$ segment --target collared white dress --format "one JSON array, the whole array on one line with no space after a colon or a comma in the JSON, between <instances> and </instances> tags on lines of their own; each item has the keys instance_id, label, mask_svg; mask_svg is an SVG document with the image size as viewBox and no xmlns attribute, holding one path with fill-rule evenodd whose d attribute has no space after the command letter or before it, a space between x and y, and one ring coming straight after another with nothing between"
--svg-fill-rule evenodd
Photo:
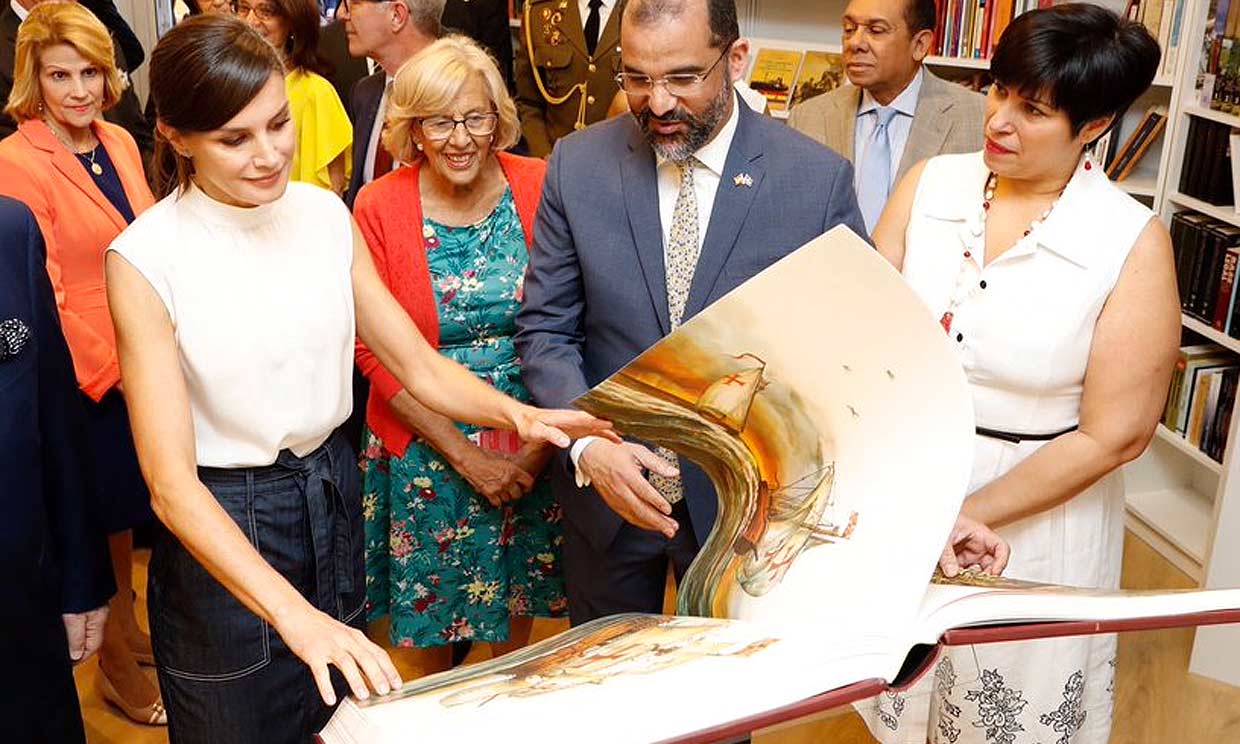
<instances>
[{"instance_id":1,"label":"collared white dress","mask_svg":"<svg viewBox=\"0 0 1240 744\"><path fill-rule=\"evenodd\" d=\"M995 430L1033 434L1060 432L1077 424L1085 374L1096 322L1135 241L1153 214L1118 188L1084 156L1055 207L1041 225L985 267L983 192L989 173L980 152L935 157L928 161L914 197L907 232L903 275L937 317L950 308L954 315L950 331L972 391L977 425ZM1107 744L1111 723L1116 643L1113 635L963 647L946 651L930 674L906 693L883 695L863 710L873 734L884 742L950 744ZM1064 504L998 530L1013 548L1006 576L1076 586L1115 588L1119 585L1123 538L1123 480L1117 470ZM977 435L970 493L997 479L1047 442L1026 440L1019 444Z\"/></svg>"}]
</instances>

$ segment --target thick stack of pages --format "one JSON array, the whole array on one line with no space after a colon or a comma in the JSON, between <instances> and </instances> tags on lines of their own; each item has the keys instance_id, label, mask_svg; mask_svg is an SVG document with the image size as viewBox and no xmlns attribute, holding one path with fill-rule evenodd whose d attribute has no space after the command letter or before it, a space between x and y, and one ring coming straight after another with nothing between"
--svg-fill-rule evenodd
<instances>
[{"instance_id":1,"label":"thick stack of pages","mask_svg":"<svg viewBox=\"0 0 1240 744\"><path fill-rule=\"evenodd\" d=\"M499 659L418 680L386 698L345 702L320 736L326 744L464 741L551 742L707 741L824 705L841 704L909 679L926 666L925 648L967 627L992 626L959 636L961 642L1087 632L1145 624L1190 624L1240 620L1240 591L1128 594L1039 586L968 573L951 582L933 581L936 563L966 493L973 458L974 424L970 393L952 342L895 271L866 243L841 226L813 241L706 309L579 400L579 406L614 421L625 436L672 448L705 468L719 492L721 510L715 528L679 587L677 617L626 615L598 620Z\"/></svg>"}]
</instances>

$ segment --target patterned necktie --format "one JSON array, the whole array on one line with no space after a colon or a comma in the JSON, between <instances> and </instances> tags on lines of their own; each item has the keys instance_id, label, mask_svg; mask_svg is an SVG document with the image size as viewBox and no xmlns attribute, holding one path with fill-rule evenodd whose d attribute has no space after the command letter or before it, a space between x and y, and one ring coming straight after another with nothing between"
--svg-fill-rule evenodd
<instances>
[{"instance_id":1,"label":"patterned necktie","mask_svg":"<svg viewBox=\"0 0 1240 744\"><path fill-rule=\"evenodd\" d=\"M891 172L891 151L889 135L889 126L897 111L890 107L879 107L873 110L876 120L875 127L862 155L857 192L859 205L868 231L872 233L885 204L890 190Z\"/></svg>"},{"instance_id":2,"label":"patterned necktie","mask_svg":"<svg viewBox=\"0 0 1240 744\"><path fill-rule=\"evenodd\" d=\"M598 42L600 21L601 20L600 11L602 0L589 0L589 13L583 27L584 35L588 53L593 56Z\"/></svg>"},{"instance_id":3,"label":"patterned necktie","mask_svg":"<svg viewBox=\"0 0 1240 744\"><path fill-rule=\"evenodd\" d=\"M681 324L700 252L697 196L694 187L693 171L697 161L693 157L676 163L680 171L680 183L672 219L672 223L665 255L667 296L670 326L675 329ZM651 473L649 477L650 482L669 503L675 504L683 499L683 485L679 477L668 478ZM671 464L678 465L677 455L665 447L658 447L655 452Z\"/></svg>"},{"instance_id":4,"label":"patterned necktie","mask_svg":"<svg viewBox=\"0 0 1240 744\"><path fill-rule=\"evenodd\" d=\"M394 159L383 145L382 140L383 135L386 130L386 121L380 128L378 135L378 140L375 144L375 153L373 161L373 167L372 180L379 178L392 170L394 165ZM392 81L389 81L386 86L381 108L376 114L381 117L385 116L386 101L390 100Z\"/></svg>"}]
</instances>

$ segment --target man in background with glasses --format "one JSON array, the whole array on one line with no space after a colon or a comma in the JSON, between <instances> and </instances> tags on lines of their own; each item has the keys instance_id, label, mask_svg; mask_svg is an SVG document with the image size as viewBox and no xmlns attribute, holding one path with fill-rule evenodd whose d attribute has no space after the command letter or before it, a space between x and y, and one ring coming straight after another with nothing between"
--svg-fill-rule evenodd
<instances>
[{"instance_id":1,"label":"man in background with glasses","mask_svg":"<svg viewBox=\"0 0 1240 744\"><path fill-rule=\"evenodd\" d=\"M345 193L345 201L351 208L358 191L363 185L388 172L396 165L379 143L391 83L400 66L439 37L445 0L341 0L337 10L337 19L344 24L349 53L356 58L370 57L377 63L376 71L355 85L347 107L354 128L352 177Z\"/></svg>"},{"instance_id":2,"label":"man in background with glasses","mask_svg":"<svg viewBox=\"0 0 1240 744\"><path fill-rule=\"evenodd\" d=\"M732 82L743 75L749 44L740 38L734 0L630 0L624 7L620 33L623 53L617 83L627 96L630 113L560 139L550 159L517 324L516 343L527 387L541 405L565 405L614 372L701 309L801 245L841 223L864 235L849 164L837 154L738 102ZM553 484L564 512L566 586L573 623L621 612L660 612L668 563L680 578L711 530L718 510L714 490L704 471L666 451L656 452L636 444L582 439L553 468Z\"/></svg>"}]
</instances>

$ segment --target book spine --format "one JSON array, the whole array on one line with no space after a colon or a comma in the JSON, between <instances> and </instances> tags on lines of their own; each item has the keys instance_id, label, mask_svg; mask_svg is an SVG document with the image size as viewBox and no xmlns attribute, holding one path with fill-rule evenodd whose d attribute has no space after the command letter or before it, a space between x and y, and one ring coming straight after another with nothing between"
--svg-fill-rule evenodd
<instances>
[{"instance_id":1,"label":"book spine","mask_svg":"<svg viewBox=\"0 0 1240 744\"><path fill-rule=\"evenodd\" d=\"M1164 409L1163 424L1174 431L1178 415L1178 406L1180 391L1183 385L1187 356L1181 349L1174 368L1168 394L1168 400Z\"/></svg>"},{"instance_id":2,"label":"book spine","mask_svg":"<svg viewBox=\"0 0 1240 744\"><path fill-rule=\"evenodd\" d=\"M1190 416L1187 424L1186 435L1188 441L1196 447L1200 448L1201 439L1205 414L1205 407L1209 394L1209 390L1213 378L1212 371L1203 369L1195 372L1196 378L1190 402Z\"/></svg>"},{"instance_id":3,"label":"book spine","mask_svg":"<svg viewBox=\"0 0 1240 744\"><path fill-rule=\"evenodd\" d=\"M1215 427L1214 449L1211 455L1217 462L1222 462L1229 438L1230 428L1237 390L1240 386L1240 368L1231 368L1225 373L1224 378L1226 385L1224 395L1220 396L1219 408L1220 412L1220 418Z\"/></svg>"},{"instance_id":4,"label":"book spine","mask_svg":"<svg viewBox=\"0 0 1240 744\"><path fill-rule=\"evenodd\" d=\"M1191 261L1188 265L1187 280L1187 291L1183 301L1183 311L1189 314L1196 315L1196 307L1200 300L1199 296L1201 284L1202 266L1208 262L1208 236L1206 231L1198 224L1192 230L1189 236L1192 241L1190 253Z\"/></svg>"},{"instance_id":5,"label":"book spine","mask_svg":"<svg viewBox=\"0 0 1240 744\"><path fill-rule=\"evenodd\" d=\"M1227 249L1224 257L1215 305L1215 311L1212 326L1217 330L1225 332L1231 310L1237 264L1240 260L1240 251L1233 247Z\"/></svg>"}]
</instances>

